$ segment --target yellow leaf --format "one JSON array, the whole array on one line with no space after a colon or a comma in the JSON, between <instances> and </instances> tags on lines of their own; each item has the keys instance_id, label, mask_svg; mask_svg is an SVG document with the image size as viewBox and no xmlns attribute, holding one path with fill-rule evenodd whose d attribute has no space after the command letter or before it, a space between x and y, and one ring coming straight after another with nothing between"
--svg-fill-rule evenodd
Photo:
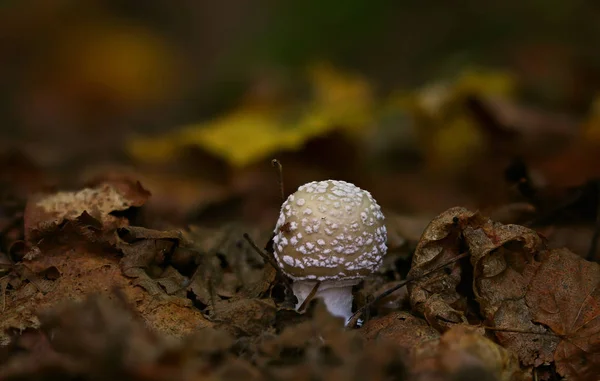
<instances>
[{"instance_id":1,"label":"yellow leaf","mask_svg":"<svg viewBox=\"0 0 600 381\"><path fill-rule=\"evenodd\" d=\"M428 85L409 94L397 94L390 99L390 103L406 110L412 118L416 132L420 139L430 168L435 170L449 172L462 170L467 163L477 157L484 149L485 140L476 122L466 107L466 96L487 97L511 97L516 90L516 82L513 77L506 73L502 72L475 70L466 70L453 81L440 82Z\"/></svg>"},{"instance_id":2,"label":"yellow leaf","mask_svg":"<svg viewBox=\"0 0 600 381\"><path fill-rule=\"evenodd\" d=\"M309 76L314 88L313 112L322 115L329 123L343 125L349 130L353 130L356 128L362 128L372 120L373 96L371 87L365 79L355 75L341 72L328 64L320 63L309 68Z\"/></svg>"},{"instance_id":3,"label":"yellow leaf","mask_svg":"<svg viewBox=\"0 0 600 381\"><path fill-rule=\"evenodd\" d=\"M590 111L590 114L583 126L583 140L596 143L600 143L600 95L593 100Z\"/></svg>"},{"instance_id":4,"label":"yellow leaf","mask_svg":"<svg viewBox=\"0 0 600 381\"><path fill-rule=\"evenodd\" d=\"M291 106L254 107L250 102L212 120L186 126L176 132L163 137L148 139L136 139L129 145L129 151L135 159L142 161L160 161L169 160L183 147L193 145L201 148L228 161L233 166L242 167L271 156L278 151L290 151L299 150L309 140L337 129L348 132L356 133L368 126L373 118L371 89L366 81L362 78L341 72L327 64L318 64L307 69L307 78L312 90L310 99Z\"/></svg>"}]
</instances>

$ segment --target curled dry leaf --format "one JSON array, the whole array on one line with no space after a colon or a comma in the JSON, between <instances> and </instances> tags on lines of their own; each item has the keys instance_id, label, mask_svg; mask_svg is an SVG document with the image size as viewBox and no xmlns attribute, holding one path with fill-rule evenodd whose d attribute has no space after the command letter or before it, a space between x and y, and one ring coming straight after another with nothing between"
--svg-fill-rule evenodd
<instances>
[{"instance_id":1,"label":"curled dry leaf","mask_svg":"<svg viewBox=\"0 0 600 381\"><path fill-rule=\"evenodd\" d=\"M108 231L128 225L127 219L113 214L115 212L122 212L130 208L142 206L150 196L149 192L143 188L139 182L123 181L117 182L109 182L100 184L92 188L85 188L81 190L72 192L62 192L46 195L38 195L31 198L26 205L24 218L25 236L28 241L35 241L54 231L69 222L82 226L90 226L96 229Z\"/></svg>"},{"instance_id":2,"label":"curled dry leaf","mask_svg":"<svg viewBox=\"0 0 600 381\"><path fill-rule=\"evenodd\" d=\"M554 336L543 326L535 322L530 307L526 304L525 296L540 264L536 258L539 252L546 249L542 240L534 231L518 225L505 225L489 221L483 228L466 228L464 234L466 242L470 249L474 275L473 291L482 313L489 323L495 327L520 332L495 332L502 345L516 352L524 365L538 366L552 361L558 339ZM527 334L521 332L532 332Z\"/></svg>"},{"instance_id":3,"label":"curled dry leaf","mask_svg":"<svg viewBox=\"0 0 600 381\"><path fill-rule=\"evenodd\" d=\"M565 249L548 250L543 242L535 232L520 226L495 224L491 230L465 231L465 236L472 250L476 273L474 288L483 312L495 327L529 333L495 332L501 343L518 353L523 363L536 366L554 360L558 373L578 380L592 368L599 368L600 358L597 349L600 344L600 265L587 261Z\"/></svg>"},{"instance_id":4,"label":"curled dry leaf","mask_svg":"<svg viewBox=\"0 0 600 381\"><path fill-rule=\"evenodd\" d=\"M536 367L553 362L561 375L574 379L582 379L600 365L600 356L597 349L600 345L600 265L587 261L565 249L549 249L545 241L534 231L519 225L503 225L461 208L453 208L443 213L430 224L417 248L410 276L417 277L427 269L443 263L465 250L470 254L470 260L459 264L455 263L415 281L409 288L411 302L417 312L423 314L434 327L444 330L457 324L447 316L450 307L461 312L467 312L464 302L471 292L487 325L502 345L517 354L523 365Z\"/></svg>"},{"instance_id":5,"label":"curled dry leaf","mask_svg":"<svg viewBox=\"0 0 600 381\"><path fill-rule=\"evenodd\" d=\"M448 210L432 220L423 233L413 257L412 267L407 277L417 279L408 284L409 297L414 310L425 317L431 325L442 331L457 323L468 322L464 315L467 311L467 295L462 295L457 291L463 272L460 262L454 262L437 271L431 272L432 270L449 262L467 250L461 243L463 230L465 226L481 224L482 219L479 215L462 208L456 207Z\"/></svg>"}]
</instances>

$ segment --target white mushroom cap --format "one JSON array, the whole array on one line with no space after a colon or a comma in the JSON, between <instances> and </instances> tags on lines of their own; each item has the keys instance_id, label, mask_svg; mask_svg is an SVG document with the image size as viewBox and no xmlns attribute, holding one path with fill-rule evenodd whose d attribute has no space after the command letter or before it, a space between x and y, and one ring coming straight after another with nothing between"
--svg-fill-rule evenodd
<instances>
[{"instance_id":1,"label":"white mushroom cap","mask_svg":"<svg viewBox=\"0 0 600 381\"><path fill-rule=\"evenodd\" d=\"M386 243L387 235L383 214L380 207L369 193L348 182L333 180L311 182L303 185L283 203L280 215L275 228L274 245L274 255L282 271L295 281L306 280L334 281L341 280L358 280L372 273L380 266L387 249Z\"/></svg>"}]
</instances>

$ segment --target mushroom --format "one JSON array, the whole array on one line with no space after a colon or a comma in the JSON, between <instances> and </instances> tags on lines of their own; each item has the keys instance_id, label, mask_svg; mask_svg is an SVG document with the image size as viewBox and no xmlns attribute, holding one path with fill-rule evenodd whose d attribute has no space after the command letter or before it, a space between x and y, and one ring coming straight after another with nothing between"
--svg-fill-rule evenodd
<instances>
[{"instance_id":1,"label":"mushroom","mask_svg":"<svg viewBox=\"0 0 600 381\"><path fill-rule=\"evenodd\" d=\"M303 185L282 204L280 215L275 228L273 241L275 258L283 273L293 280L292 289L298 300L296 307L297 311L318 282L321 282L314 296L323 300L328 310L332 315L343 318L347 325L352 313L352 287L357 284L365 277L378 269L387 250L387 233L381 209L369 192L345 181L326 180L311 182Z\"/></svg>"}]
</instances>

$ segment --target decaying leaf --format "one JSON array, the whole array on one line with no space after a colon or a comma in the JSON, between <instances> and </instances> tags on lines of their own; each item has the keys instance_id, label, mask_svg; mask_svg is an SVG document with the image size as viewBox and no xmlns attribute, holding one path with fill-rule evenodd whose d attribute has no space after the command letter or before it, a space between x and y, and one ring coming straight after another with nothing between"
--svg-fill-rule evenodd
<instances>
[{"instance_id":1,"label":"decaying leaf","mask_svg":"<svg viewBox=\"0 0 600 381\"><path fill-rule=\"evenodd\" d=\"M275 282L275 270L269 265L244 241L243 234L247 231L245 226L232 225L217 229L193 227L185 234L187 240L193 242L193 246L201 253L194 276L188 290L192 292L196 301L206 306L210 306L210 310L214 312L216 306L221 300L238 299L244 298L251 299L267 297Z\"/></svg>"},{"instance_id":2,"label":"decaying leaf","mask_svg":"<svg viewBox=\"0 0 600 381\"><path fill-rule=\"evenodd\" d=\"M415 281L409 288L411 301L418 312L424 315L433 326L443 330L459 325L456 319L448 319L447 312L455 306L465 306L459 302L471 291L487 325L502 345L517 354L522 365L537 367L554 362L559 373L577 380L597 368L600 360L597 349L600 343L600 295L597 290L600 283L600 265L587 261L565 249L549 249L544 241L536 232L518 225L503 225L461 208L452 208L434 219L425 232L415 254L411 275L417 277L434 264L444 263L443 258L450 259L460 251L468 252L471 260L446 266L446 271L439 270ZM455 308L463 313L469 310Z\"/></svg>"},{"instance_id":3,"label":"decaying leaf","mask_svg":"<svg viewBox=\"0 0 600 381\"><path fill-rule=\"evenodd\" d=\"M85 231L109 231L128 225L128 219L114 214L116 212L122 212L133 207L139 207L143 205L151 194L143 188L139 182L124 181L100 184L95 187L72 192L60 192L52 194L34 196L28 202L25 209L24 223L25 227L25 236L27 240L33 242L52 232L64 227L66 222L81 228L80 233L86 234Z\"/></svg>"},{"instance_id":4,"label":"decaying leaf","mask_svg":"<svg viewBox=\"0 0 600 381\"><path fill-rule=\"evenodd\" d=\"M543 326L535 323L531 311L524 298L539 265L536 258L545 248L543 241L534 231L518 225L505 225L489 222L481 228L467 227L464 232L465 239L471 251L471 262L474 267L474 277L473 290L482 312L487 319L492 322L494 327L525 332L538 333L538 335L506 332L496 332L501 343L517 353L523 364L536 366L551 362L558 338L547 334L548 330Z\"/></svg>"},{"instance_id":5,"label":"decaying leaf","mask_svg":"<svg viewBox=\"0 0 600 381\"><path fill-rule=\"evenodd\" d=\"M169 265L168 259L182 240L182 234L178 231L167 231L163 232L137 227L130 227L119 230L120 239L117 246L124 254L119 264L124 275L135 279L135 283L145 289L148 293L156 298L169 301L186 306L192 304L182 293L187 284L187 280L182 275Z\"/></svg>"},{"instance_id":6,"label":"decaying leaf","mask_svg":"<svg viewBox=\"0 0 600 381\"><path fill-rule=\"evenodd\" d=\"M534 321L548 327L562 339L554 352L554 359L558 372L574 379L582 378L594 368L597 372L600 366L600 264L586 261L565 249L543 252L540 257L541 264L530 284L525 299L530 310Z\"/></svg>"},{"instance_id":7,"label":"decaying leaf","mask_svg":"<svg viewBox=\"0 0 600 381\"><path fill-rule=\"evenodd\" d=\"M192 303L182 294L167 295L172 285L166 283L148 282L148 289L154 293L148 292L134 284L130 278L124 276L119 263L122 258L122 253L114 247L103 245L90 245L74 244L72 241L71 246L59 245L43 245L39 250L39 254L16 264L16 268L22 268L20 278L10 278L3 317L0 321L0 342L6 342L4 330L13 327L24 329L38 326L33 316L41 309L52 307L65 300L80 300L90 293L105 293L114 288L123 290L129 300L133 302L151 329L172 336L179 337L199 327L211 325L198 310L185 306ZM172 276L176 280L181 279L180 275L174 273L166 264L164 272ZM13 280L20 280L18 284Z\"/></svg>"},{"instance_id":8,"label":"decaying leaf","mask_svg":"<svg viewBox=\"0 0 600 381\"><path fill-rule=\"evenodd\" d=\"M408 288L410 299L413 309L427 318L428 322L438 329L446 329L454 324L466 322L467 304L467 295L461 294L457 289L462 279L463 271L460 262L453 262L440 271L430 272L466 252L467 248L462 245L462 232L465 226L472 224L479 224L482 217L463 208L451 208L432 220L424 232L413 256L412 268L407 276L418 280L409 283Z\"/></svg>"}]
</instances>

